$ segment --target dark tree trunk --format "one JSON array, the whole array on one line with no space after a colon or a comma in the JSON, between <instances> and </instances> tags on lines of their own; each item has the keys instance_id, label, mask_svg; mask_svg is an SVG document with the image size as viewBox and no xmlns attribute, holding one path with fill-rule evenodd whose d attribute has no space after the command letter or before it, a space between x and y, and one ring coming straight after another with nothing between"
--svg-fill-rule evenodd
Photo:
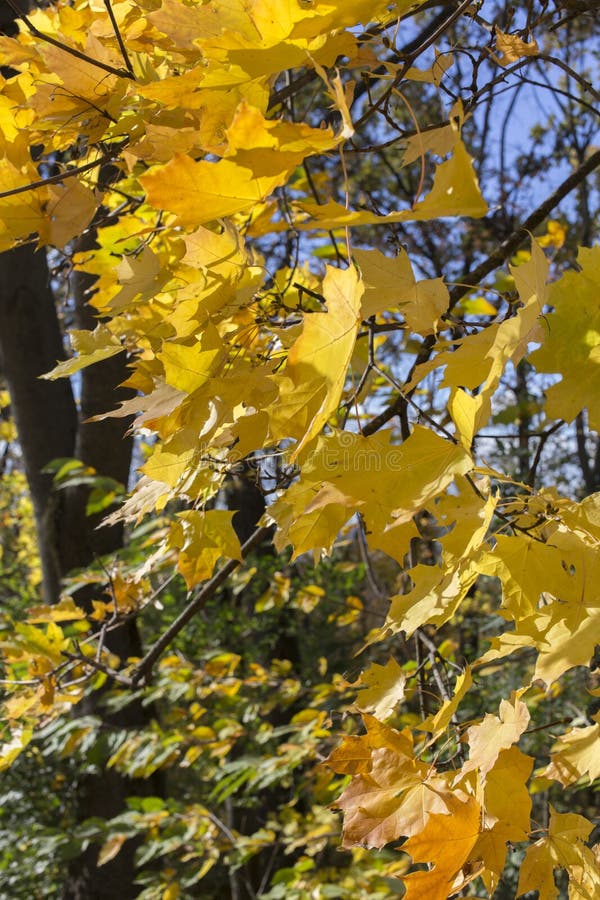
<instances>
[{"instance_id":1,"label":"dark tree trunk","mask_svg":"<svg viewBox=\"0 0 600 900\"><path fill-rule=\"evenodd\" d=\"M84 370L78 388L81 397L77 403L69 380L39 380L64 356L63 339L49 277L45 252L24 246L0 255L0 371L7 383L35 513L43 576L44 601L54 604L60 595L61 578L74 568L83 567L121 548L123 536L121 527L102 528L85 514L87 488L53 491L51 477L41 471L53 458L76 457L102 474L127 483L133 443L123 435L127 424L119 419L107 419L97 423L84 422L89 416L110 410L119 401L118 385L126 376L124 354ZM133 846L126 845L115 858L100 869L96 868L97 847L92 846L71 864L65 883L64 900L127 900L138 895L134 885ZM157 784L128 780L111 770L82 780L77 797L77 817L80 821L92 816L111 818L124 809L126 796L157 792ZM140 653L140 641L134 622L110 634L109 648L123 659ZM132 703L115 718L107 723L117 727L141 728L146 724L152 712ZM92 324L90 311L83 306L83 282L74 283L76 317L80 326ZM85 702L85 712L101 713L92 697ZM75 599L86 607L91 598L83 590Z\"/></svg>"},{"instance_id":2,"label":"dark tree trunk","mask_svg":"<svg viewBox=\"0 0 600 900\"><path fill-rule=\"evenodd\" d=\"M5 378L11 399L11 405L22 449L24 466L30 489L35 515L43 577L43 593L46 603L56 602L60 592L60 579L65 570L61 562L57 527L63 517L59 505L65 498L52 493L52 476L43 473L43 469L52 459L74 456L77 431L77 412L70 382L66 380L52 381L40 380L40 376L54 366L64 355L63 342L49 281L49 276L45 253L39 252L34 254L31 247L25 246L0 255L0 371Z\"/></svg>"},{"instance_id":3,"label":"dark tree trunk","mask_svg":"<svg viewBox=\"0 0 600 900\"><path fill-rule=\"evenodd\" d=\"M86 488L52 491L52 477L42 471L49 462L60 457L75 457L103 474L127 484L133 446L130 438L125 438L126 423L119 419L90 423L85 420L96 414L107 412L119 402L117 387L126 376L124 353L83 371L78 385L79 403L75 398L70 380L40 380L64 355L63 336L51 286L46 254L28 245L0 254L0 375L6 380L34 509L42 573L43 599L49 604L59 600L62 578L74 568L81 568L122 547L123 533L120 527L97 529L98 522L85 516ZM64 880L64 900L128 900L140 893L134 885L134 846L129 841L115 858L99 869L96 864L98 848L92 845L70 864ZM76 815L79 822L93 816L109 819L124 810L127 796L160 792L160 782L132 781L100 766L100 775L86 776L78 786ZM140 638L134 621L108 635L107 646L122 659L140 655ZM91 281L76 273L72 282L76 320L79 328L94 327L92 311L85 304L85 292ZM152 710L135 703L104 722L117 727L142 728L152 716ZM14 11L6 4L0 4L0 33L15 34ZM83 712L103 713L96 698L87 698L83 705ZM75 599L85 607L91 599L88 592L80 591ZM81 250L94 239L89 234L81 244ZM29 2L22 0L22 9L28 9ZM11 73L4 68L2 74L8 78Z\"/></svg>"}]
</instances>

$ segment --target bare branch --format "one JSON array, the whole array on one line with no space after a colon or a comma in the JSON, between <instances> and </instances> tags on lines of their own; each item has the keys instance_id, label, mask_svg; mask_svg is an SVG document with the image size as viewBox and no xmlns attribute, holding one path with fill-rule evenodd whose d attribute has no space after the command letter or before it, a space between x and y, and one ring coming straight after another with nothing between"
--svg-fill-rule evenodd
<instances>
[{"instance_id":1,"label":"bare branch","mask_svg":"<svg viewBox=\"0 0 600 900\"><path fill-rule=\"evenodd\" d=\"M530 487L534 486L537 469L539 465L544 447L547 441L551 436L553 434L566 424L562 419L556 422L543 433L540 438L533 462L528 472L526 482Z\"/></svg>"},{"instance_id":2,"label":"bare branch","mask_svg":"<svg viewBox=\"0 0 600 900\"><path fill-rule=\"evenodd\" d=\"M130 688L135 686L133 680L95 658L86 656L82 653L77 654L66 651L62 651L62 656L66 657L69 661L82 665L86 665L106 675L115 681L125 686Z\"/></svg>"},{"instance_id":3,"label":"bare branch","mask_svg":"<svg viewBox=\"0 0 600 900\"><path fill-rule=\"evenodd\" d=\"M155 643L133 671L130 682L135 686L143 679L147 680L156 661L195 614L202 609L207 602L240 564L240 560L229 560L195 595L181 613ZM256 529L249 539L244 543L241 549L241 554L243 558L264 539L271 534L271 529L268 525Z\"/></svg>"},{"instance_id":4,"label":"bare branch","mask_svg":"<svg viewBox=\"0 0 600 900\"><path fill-rule=\"evenodd\" d=\"M450 311L471 288L477 286L488 275L510 258L519 247L530 235L547 217L553 209L591 173L600 165L600 149L589 156L587 160L572 173L525 221L522 225L518 228L485 260L471 272L460 277L461 284L453 289L450 293Z\"/></svg>"},{"instance_id":5,"label":"bare branch","mask_svg":"<svg viewBox=\"0 0 600 900\"><path fill-rule=\"evenodd\" d=\"M122 143L117 150L103 155L96 160L89 162L77 167L68 168L64 172L17 187L6 191L0 192L0 199L23 193L53 184L60 184L66 179L86 172L110 162L114 162L118 158L118 154L123 147Z\"/></svg>"}]
</instances>

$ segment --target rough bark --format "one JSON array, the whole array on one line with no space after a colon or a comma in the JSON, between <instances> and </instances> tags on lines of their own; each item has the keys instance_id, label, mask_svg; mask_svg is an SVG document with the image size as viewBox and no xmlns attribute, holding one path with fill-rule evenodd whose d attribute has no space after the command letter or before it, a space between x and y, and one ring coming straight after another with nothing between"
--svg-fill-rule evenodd
<instances>
[{"instance_id":1,"label":"rough bark","mask_svg":"<svg viewBox=\"0 0 600 900\"><path fill-rule=\"evenodd\" d=\"M52 459L74 456L77 431L77 411L70 382L66 380L54 381L41 380L40 376L51 369L64 355L63 342L50 285L46 256L43 252L34 253L30 245L0 254L0 368L8 387L23 454L23 462L33 501L43 575L43 592L46 602L55 603L60 591L60 578L65 571L57 542L57 526L61 520L60 498L52 492L52 475L44 474L43 469Z\"/></svg>"}]
</instances>

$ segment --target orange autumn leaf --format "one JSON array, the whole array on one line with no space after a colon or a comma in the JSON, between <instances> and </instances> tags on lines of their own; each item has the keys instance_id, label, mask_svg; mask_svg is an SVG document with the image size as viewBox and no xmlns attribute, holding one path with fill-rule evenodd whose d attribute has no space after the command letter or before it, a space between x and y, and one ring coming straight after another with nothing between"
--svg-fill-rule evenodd
<instances>
[{"instance_id":1,"label":"orange autumn leaf","mask_svg":"<svg viewBox=\"0 0 600 900\"><path fill-rule=\"evenodd\" d=\"M325 762L337 772L357 772L334 805L344 811L343 845L349 847L357 844L369 847L381 847L404 836L419 834L431 813L447 813L450 795L449 776L437 774L432 767L416 759L409 729L402 732L384 726L371 716L364 715L364 721L368 733L361 738L345 739Z\"/></svg>"},{"instance_id":2,"label":"orange autumn leaf","mask_svg":"<svg viewBox=\"0 0 600 900\"><path fill-rule=\"evenodd\" d=\"M462 887L461 880L461 872L479 836L481 815L479 805L473 796L462 802L454 797L447 800L447 814L431 814L423 829L417 834L402 845L402 850L411 856L413 863L428 863L431 868L427 871L420 871L409 874L403 878L406 888L405 900L445 900Z\"/></svg>"}]
</instances>

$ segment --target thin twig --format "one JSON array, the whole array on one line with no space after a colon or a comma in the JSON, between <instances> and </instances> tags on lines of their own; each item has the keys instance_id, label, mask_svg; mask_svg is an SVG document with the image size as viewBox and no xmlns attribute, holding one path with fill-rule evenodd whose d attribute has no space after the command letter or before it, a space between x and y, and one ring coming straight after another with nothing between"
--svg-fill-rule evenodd
<instances>
[{"instance_id":1,"label":"thin twig","mask_svg":"<svg viewBox=\"0 0 600 900\"><path fill-rule=\"evenodd\" d=\"M133 80L135 77L133 67L124 43L111 5L110 0L104 0L104 4L111 22L120 50L128 72L129 72Z\"/></svg>"},{"instance_id":2,"label":"thin twig","mask_svg":"<svg viewBox=\"0 0 600 900\"><path fill-rule=\"evenodd\" d=\"M403 66L394 78L391 84L377 101L368 108L365 112L355 123L356 130L376 112L381 112L382 107L386 104L392 92L404 79L409 69L414 63L457 19L472 4L472 0L463 0L449 16L444 15L442 19L412 51L408 53L399 53L403 58Z\"/></svg>"},{"instance_id":3,"label":"thin twig","mask_svg":"<svg viewBox=\"0 0 600 900\"><path fill-rule=\"evenodd\" d=\"M270 99L268 108L269 112L295 95L313 81L319 77L316 69L309 69L296 79L288 81L286 85L275 92ZM357 44L365 43L380 35L397 22L397 16L382 25L375 25L357 37ZM411 42L400 54L409 52L419 46L423 35L419 35L416 40ZM440 21L446 21L445 12L433 22L436 29ZM408 12L404 18L408 18L413 14L422 11L424 7L420 7ZM425 39L430 32L431 24L425 30ZM382 73L386 71L385 65L380 67Z\"/></svg>"},{"instance_id":4,"label":"thin twig","mask_svg":"<svg viewBox=\"0 0 600 900\"><path fill-rule=\"evenodd\" d=\"M430 22L417 37L410 41L407 45L396 52L371 74L372 77L381 77L388 73L388 65L393 64L399 59L405 59L410 56L411 61L408 66L430 46L432 34L434 42L447 25L449 19L445 10ZM269 101L269 112L298 93L309 84L319 78L316 69L309 69L300 76L287 84L273 94ZM381 26L376 26L358 37L358 44L371 40L396 23L397 18ZM419 13L429 8L445 4L441 3L426 3L409 12L406 16L402 17L403 21L415 13ZM354 104L370 89L367 82L361 91L361 84L354 96Z\"/></svg>"},{"instance_id":5,"label":"thin twig","mask_svg":"<svg viewBox=\"0 0 600 900\"><path fill-rule=\"evenodd\" d=\"M415 661L417 669L415 674L417 678L417 694L419 706L419 712L422 719L425 720L427 716L424 699L424 686L422 672L423 666L421 656L421 649L418 634L415 633L414 637L415 653Z\"/></svg>"},{"instance_id":6,"label":"thin twig","mask_svg":"<svg viewBox=\"0 0 600 900\"><path fill-rule=\"evenodd\" d=\"M130 688L135 686L135 682L131 679L93 657L89 657L82 654L75 654L68 651L62 651L62 656L66 657L69 661L88 666L106 675L115 681L124 685Z\"/></svg>"},{"instance_id":7,"label":"thin twig","mask_svg":"<svg viewBox=\"0 0 600 900\"><path fill-rule=\"evenodd\" d=\"M538 53L535 58L539 60L543 60L559 67L570 77L574 79L582 88L586 92L590 94L600 104L600 91L596 90L593 85L560 59L545 53Z\"/></svg>"},{"instance_id":8,"label":"thin twig","mask_svg":"<svg viewBox=\"0 0 600 900\"><path fill-rule=\"evenodd\" d=\"M438 423L413 400L410 393L403 391L396 379L395 379L383 370L377 365L373 365L373 371L377 372L380 376L390 382L399 392L399 396L403 399L404 403L413 407L419 416L444 435L444 437L456 445L459 443L458 439L442 425Z\"/></svg>"},{"instance_id":9,"label":"thin twig","mask_svg":"<svg viewBox=\"0 0 600 900\"><path fill-rule=\"evenodd\" d=\"M541 458L544 447L550 436L566 424L562 419L556 422L544 432L541 435L533 462L529 470L526 480L526 484L533 488L535 481L536 474Z\"/></svg>"},{"instance_id":10,"label":"thin twig","mask_svg":"<svg viewBox=\"0 0 600 900\"><path fill-rule=\"evenodd\" d=\"M37 189L52 184L60 184L66 179L78 175L109 162L114 161L118 158L118 153L123 148L123 144L119 144L118 151L106 154L96 160L89 162L77 167L68 168L64 172L17 187L6 191L0 192L0 199Z\"/></svg>"},{"instance_id":11,"label":"thin twig","mask_svg":"<svg viewBox=\"0 0 600 900\"><path fill-rule=\"evenodd\" d=\"M541 204L534 211L492 254L471 272L460 277L461 284L451 291L449 309L453 308L466 293L481 282L484 278L511 257L518 248L545 219L556 206L589 175L600 165L600 150L597 150L580 166Z\"/></svg>"},{"instance_id":12,"label":"thin twig","mask_svg":"<svg viewBox=\"0 0 600 900\"><path fill-rule=\"evenodd\" d=\"M436 658L438 651L434 643L425 636L420 628L416 630L415 635L427 649L433 676L441 696L442 702L449 702L451 698L446 686L437 667Z\"/></svg>"},{"instance_id":13,"label":"thin twig","mask_svg":"<svg viewBox=\"0 0 600 900\"><path fill-rule=\"evenodd\" d=\"M362 560L365 566L366 579L373 593L378 600L386 600L388 597L379 584L373 568L371 559L369 553L364 520L360 512L357 517L358 519L358 544Z\"/></svg>"}]
</instances>

